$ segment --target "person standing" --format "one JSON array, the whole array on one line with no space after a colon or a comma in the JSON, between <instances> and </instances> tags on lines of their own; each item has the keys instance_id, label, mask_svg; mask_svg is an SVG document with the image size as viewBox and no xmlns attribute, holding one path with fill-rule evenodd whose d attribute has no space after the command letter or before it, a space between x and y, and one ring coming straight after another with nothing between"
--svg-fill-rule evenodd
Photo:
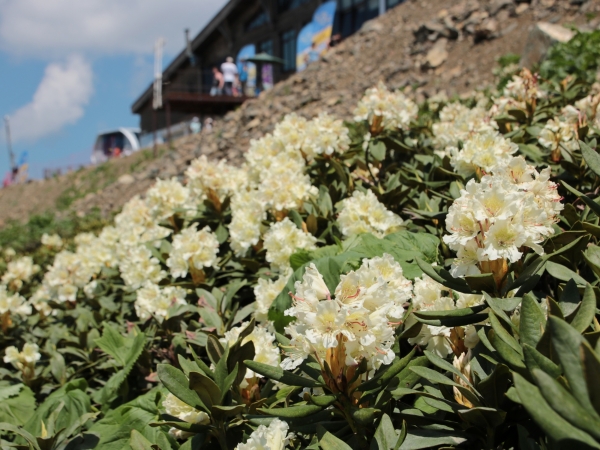
<instances>
[{"instance_id":1,"label":"person standing","mask_svg":"<svg viewBox=\"0 0 600 450\"><path fill-rule=\"evenodd\" d=\"M244 62L242 64L242 68L239 75L239 79L241 86L241 95L243 96L247 95L246 89L247 85L248 77L248 69L247 64L248 63Z\"/></svg>"},{"instance_id":2,"label":"person standing","mask_svg":"<svg viewBox=\"0 0 600 450\"><path fill-rule=\"evenodd\" d=\"M223 75L224 81L224 94L229 96L233 96L233 87L238 71L236 64L233 61L233 57L227 57L225 62L221 65L221 71Z\"/></svg>"},{"instance_id":3,"label":"person standing","mask_svg":"<svg viewBox=\"0 0 600 450\"><path fill-rule=\"evenodd\" d=\"M223 74L219 71L217 67L212 67L213 77L213 83L210 91L210 95L213 96L222 95L223 88L224 84L224 79Z\"/></svg>"}]
</instances>

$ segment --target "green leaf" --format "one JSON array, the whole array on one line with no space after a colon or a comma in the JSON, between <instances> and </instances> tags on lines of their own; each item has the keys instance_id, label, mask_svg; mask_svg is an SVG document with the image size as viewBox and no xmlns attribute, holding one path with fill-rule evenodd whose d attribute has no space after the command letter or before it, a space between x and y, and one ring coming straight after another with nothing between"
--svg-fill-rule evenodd
<instances>
[{"instance_id":1,"label":"green leaf","mask_svg":"<svg viewBox=\"0 0 600 450\"><path fill-rule=\"evenodd\" d=\"M352 448L344 442L329 432L326 432L323 436L319 441L319 445L322 450L352 450Z\"/></svg>"},{"instance_id":2,"label":"green leaf","mask_svg":"<svg viewBox=\"0 0 600 450\"><path fill-rule=\"evenodd\" d=\"M374 377L359 385L357 389L359 391L366 392L375 388L387 386L389 382L407 366L412 359L417 349L413 348L409 354L400 359L395 359L393 363L385 368L384 370L380 370Z\"/></svg>"},{"instance_id":3,"label":"green leaf","mask_svg":"<svg viewBox=\"0 0 600 450\"><path fill-rule=\"evenodd\" d=\"M384 143L380 141L371 141L369 144L369 153L378 161L382 161L385 159L386 151L386 147Z\"/></svg>"},{"instance_id":4,"label":"green leaf","mask_svg":"<svg viewBox=\"0 0 600 450\"><path fill-rule=\"evenodd\" d=\"M544 431L549 436L555 441L569 443L572 445L576 442L585 444L592 448L600 449L600 445L598 445L590 435L580 430L573 426L550 407L536 386L530 383L518 373L513 374L516 389L522 404L533 419Z\"/></svg>"},{"instance_id":5,"label":"green leaf","mask_svg":"<svg viewBox=\"0 0 600 450\"><path fill-rule=\"evenodd\" d=\"M461 386L455 382L451 379L436 371L425 367L418 367L410 367L410 370L422 378L433 383L454 386Z\"/></svg>"},{"instance_id":6,"label":"green leaf","mask_svg":"<svg viewBox=\"0 0 600 450\"><path fill-rule=\"evenodd\" d=\"M418 257L415 257L416 261L418 265L423 271L426 274L437 282L450 289L458 292L470 294L472 291L468 284L462 279L452 277L449 272L441 268L432 266Z\"/></svg>"},{"instance_id":7,"label":"green leaf","mask_svg":"<svg viewBox=\"0 0 600 450\"><path fill-rule=\"evenodd\" d=\"M590 401L594 407L595 411L600 414L600 385L597 380L600 380L600 359L588 343L584 341L581 346L581 354L585 378L589 389Z\"/></svg>"},{"instance_id":8,"label":"green leaf","mask_svg":"<svg viewBox=\"0 0 600 450\"><path fill-rule=\"evenodd\" d=\"M133 450L152 450L152 443L145 438L140 432L135 429L131 431L131 438L129 444Z\"/></svg>"},{"instance_id":9,"label":"green leaf","mask_svg":"<svg viewBox=\"0 0 600 450\"><path fill-rule=\"evenodd\" d=\"M600 176L600 155L596 151L591 148L583 141L579 140L580 150L581 148L582 155L589 168L597 175Z\"/></svg>"},{"instance_id":10,"label":"green leaf","mask_svg":"<svg viewBox=\"0 0 600 450\"><path fill-rule=\"evenodd\" d=\"M416 450L438 448L441 446L448 447L456 447L467 441L467 437L461 433L453 430L445 431L422 429L410 429L406 435L406 437L403 443L400 447L401 450Z\"/></svg>"},{"instance_id":11,"label":"green leaf","mask_svg":"<svg viewBox=\"0 0 600 450\"><path fill-rule=\"evenodd\" d=\"M522 359L522 356L518 353L509 345L502 339L496 335L495 331L493 329L489 331L487 337L493 347L496 351L509 366L515 370L526 369Z\"/></svg>"},{"instance_id":12,"label":"green leaf","mask_svg":"<svg viewBox=\"0 0 600 450\"><path fill-rule=\"evenodd\" d=\"M528 344L524 344L523 348L525 364L530 371L536 368L542 370L550 375L554 378L558 378L562 373L561 368L552 361L537 350L532 346Z\"/></svg>"},{"instance_id":13,"label":"green leaf","mask_svg":"<svg viewBox=\"0 0 600 450\"><path fill-rule=\"evenodd\" d=\"M469 409L463 409L458 411L458 415L466 422L484 429L495 429L504 423L506 412L492 408L484 407L474 407Z\"/></svg>"},{"instance_id":14,"label":"green leaf","mask_svg":"<svg viewBox=\"0 0 600 450\"><path fill-rule=\"evenodd\" d=\"M321 386L321 384L311 379L299 376L275 366L271 366L263 363L247 360L243 363L253 371L270 379L275 380L290 386L298 386L312 388Z\"/></svg>"},{"instance_id":15,"label":"green leaf","mask_svg":"<svg viewBox=\"0 0 600 450\"><path fill-rule=\"evenodd\" d=\"M568 381L571 393L588 413L593 415L597 414L594 409L590 401L588 389L583 370L582 362L580 358L580 346L583 341L583 337L572 327L564 321L555 317L549 317L549 326L551 334L551 340L558 358Z\"/></svg>"},{"instance_id":16,"label":"green leaf","mask_svg":"<svg viewBox=\"0 0 600 450\"><path fill-rule=\"evenodd\" d=\"M293 419L294 418L301 418L310 416L322 410L321 406L313 405L302 405L298 406L294 406L283 408L272 408L274 409L259 408L256 410L264 414L280 417Z\"/></svg>"},{"instance_id":17,"label":"green leaf","mask_svg":"<svg viewBox=\"0 0 600 450\"><path fill-rule=\"evenodd\" d=\"M214 405L219 405L222 397L222 393L218 385L210 378L198 372L190 372L189 377L189 388L194 390L200 398L203 404L210 408Z\"/></svg>"},{"instance_id":18,"label":"green leaf","mask_svg":"<svg viewBox=\"0 0 600 450\"><path fill-rule=\"evenodd\" d=\"M41 435L41 422L47 423L50 416L57 409L62 402L64 405L55 423L55 429L59 430L64 428L68 428L79 420L80 417L91 412L91 404L90 399L86 392L88 388L87 382L82 379L77 379L69 382L59 389L50 394L42 404L37 409L34 414L24 426L27 431L37 436Z\"/></svg>"},{"instance_id":19,"label":"green leaf","mask_svg":"<svg viewBox=\"0 0 600 450\"><path fill-rule=\"evenodd\" d=\"M596 245L590 245L582 254L585 260L588 265L594 272L596 276L600 278L600 247Z\"/></svg>"},{"instance_id":20,"label":"green leaf","mask_svg":"<svg viewBox=\"0 0 600 450\"><path fill-rule=\"evenodd\" d=\"M579 285L584 285L588 282L585 279L573 271L564 266L560 264L555 263L551 261L547 261L546 266L546 271L551 275L556 278L563 281L568 281L573 280Z\"/></svg>"},{"instance_id":21,"label":"green leaf","mask_svg":"<svg viewBox=\"0 0 600 450\"><path fill-rule=\"evenodd\" d=\"M575 316L571 322L571 326L581 333L589 327L596 313L596 296L594 290L590 284L587 284L584 292L582 301Z\"/></svg>"},{"instance_id":22,"label":"green leaf","mask_svg":"<svg viewBox=\"0 0 600 450\"><path fill-rule=\"evenodd\" d=\"M522 344L529 344L534 348L542 337L546 321L545 315L538 303L531 294L526 294L522 299L520 316L519 333L520 340Z\"/></svg>"},{"instance_id":23,"label":"green leaf","mask_svg":"<svg viewBox=\"0 0 600 450\"><path fill-rule=\"evenodd\" d=\"M3 386L0 391L0 395L4 397L0 402L0 422L8 422L20 426L24 425L32 416L35 412L36 402L34 395L30 388L21 384L9 386Z\"/></svg>"},{"instance_id":24,"label":"green leaf","mask_svg":"<svg viewBox=\"0 0 600 450\"><path fill-rule=\"evenodd\" d=\"M387 414L383 414L380 421L379 425L375 431L374 440L371 441L371 450L394 450L396 447L400 436L397 434L391 419Z\"/></svg>"},{"instance_id":25,"label":"green leaf","mask_svg":"<svg viewBox=\"0 0 600 450\"><path fill-rule=\"evenodd\" d=\"M551 408L552 408L573 425L589 433L597 439L600 439L600 417L591 416L563 386L550 376L544 372L538 369L533 369L532 374L542 395Z\"/></svg>"},{"instance_id":26,"label":"green leaf","mask_svg":"<svg viewBox=\"0 0 600 450\"><path fill-rule=\"evenodd\" d=\"M590 198L577 190L568 185L567 183L561 180L562 185L568 190L582 200L596 215L600 217L600 205Z\"/></svg>"},{"instance_id":27,"label":"green leaf","mask_svg":"<svg viewBox=\"0 0 600 450\"><path fill-rule=\"evenodd\" d=\"M457 369L451 364L445 360L433 353L429 351L425 350L424 354L432 364L445 371L451 372L456 375L464 381L467 385L473 389L475 389L466 377Z\"/></svg>"},{"instance_id":28,"label":"green leaf","mask_svg":"<svg viewBox=\"0 0 600 450\"><path fill-rule=\"evenodd\" d=\"M121 367L125 366L127 362L128 349L125 342L125 339L112 325L106 324L103 329L103 333L101 338L95 340L95 344L99 347L106 353L113 357Z\"/></svg>"},{"instance_id":29,"label":"green leaf","mask_svg":"<svg viewBox=\"0 0 600 450\"><path fill-rule=\"evenodd\" d=\"M34 450L41 450L37 440L33 435L29 433L25 430L12 424L8 423L0 423L0 431L9 431L14 433L24 438Z\"/></svg>"},{"instance_id":30,"label":"green leaf","mask_svg":"<svg viewBox=\"0 0 600 450\"><path fill-rule=\"evenodd\" d=\"M370 408L360 408L353 411L352 417L356 423L362 426L371 426L381 411L375 408Z\"/></svg>"},{"instance_id":31,"label":"green leaf","mask_svg":"<svg viewBox=\"0 0 600 450\"><path fill-rule=\"evenodd\" d=\"M207 406L201 400L197 392L189 388L189 381L185 376L183 372L176 368L168 364L158 364L157 369L157 373L160 380L169 391L183 402L195 408L210 412Z\"/></svg>"},{"instance_id":32,"label":"green leaf","mask_svg":"<svg viewBox=\"0 0 600 450\"><path fill-rule=\"evenodd\" d=\"M505 329L496 316L493 311L489 311L489 316L490 324L495 333L495 336L499 337L503 341L515 351L518 355L522 357L522 348L514 337Z\"/></svg>"}]
</instances>

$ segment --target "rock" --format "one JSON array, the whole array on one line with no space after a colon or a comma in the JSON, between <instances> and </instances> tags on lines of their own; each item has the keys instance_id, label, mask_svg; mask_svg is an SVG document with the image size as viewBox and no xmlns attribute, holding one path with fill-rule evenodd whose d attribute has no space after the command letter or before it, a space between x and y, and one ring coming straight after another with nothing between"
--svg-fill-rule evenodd
<instances>
[{"instance_id":1,"label":"rock","mask_svg":"<svg viewBox=\"0 0 600 450\"><path fill-rule=\"evenodd\" d=\"M520 66L529 68L538 63L544 58L551 45L557 42L567 42L573 37L574 33L570 30L559 25L552 24L547 22L538 22L529 34L525 46L520 62Z\"/></svg>"},{"instance_id":2,"label":"rock","mask_svg":"<svg viewBox=\"0 0 600 450\"><path fill-rule=\"evenodd\" d=\"M246 129L250 130L250 129L258 127L261 123L261 122L260 118L257 117L251 121L246 125Z\"/></svg>"},{"instance_id":3,"label":"rock","mask_svg":"<svg viewBox=\"0 0 600 450\"><path fill-rule=\"evenodd\" d=\"M487 39L491 39L497 37L498 27L498 20L491 18L485 20L479 25L475 26L473 34L474 36L474 42L477 43Z\"/></svg>"},{"instance_id":4,"label":"rock","mask_svg":"<svg viewBox=\"0 0 600 450\"><path fill-rule=\"evenodd\" d=\"M447 44L447 39L443 38L438 40L435 44L429 51L426 56L426 61L428 68L435 68L440 66L446 60L448 56L448 52L446 48Z\"/></svg>"},{"instance_id":5,"label":"rock","mask_svg":"<svg viewBox=\"0 0 600 450\"><path fill-rule=\"evenodd\" d=\"M384 28L382 24L378 21L374 20L369 20L363 24L359 31L359 33L364 34L372 32L378 33L382 32Z\"/></svg>"},{"instance_id":6,"label":"rock","mask_svg":"<svg viewBox=\"0 0 600 450\"><path fill-rule=\"evenodd\" d=\"M520 3L515 9L515 13L518 15L520 15L529 9L529 4L525 3Z\"/></svg>"},{"instance_id":7,"label":"rock","mask_svg":"<svg viewBox=\"0 0 600 450\"><path fill-rule=\"evenodd\" d=\"M488 12L492 16L496 15L499 11L505 8L514 8L514 4L513 0L492 0L487 7Z\"/></svg>"},{"instance_id":8,"label":"rock","mask_svg":"<svg viewBox=\"0 0 600 450\"><path fill-rule=\"evenodd\" d=\"M118 179L118 183L120 184L127 185L131 184L135 182L135 178L133 175L129 174L122 174Z\"/></svg>"}]
</instances>

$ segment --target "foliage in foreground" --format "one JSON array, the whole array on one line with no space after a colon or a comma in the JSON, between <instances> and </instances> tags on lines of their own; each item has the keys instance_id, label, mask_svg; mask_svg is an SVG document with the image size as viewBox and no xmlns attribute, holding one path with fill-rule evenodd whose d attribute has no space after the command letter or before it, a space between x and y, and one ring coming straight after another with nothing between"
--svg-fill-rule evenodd
<instances>
[{"instance_id":1,"label":"foliage in foreground","mask_svg":"<svg viewBox=\"0 0 600 450\"><path fill-rule=\"evenodd\" d=\"M79 233L70 252L60 237L47 235L42 238L43 256L10 256L0 287L1 344L5 364L0 370L0 430L3 447L46 449L80 448L243 449L320 448L324 449L521 448L525 449L600 448L600 324L598 320L598 282L600 278L600 156L597 151L599 88L576 78L541 80L524 69L491 98L479 94L463 103L437 97L420 106L381 85L368 91L356 110L355 121L344 124L325 114L309 121L293 115L285 118L272 134L252 143L242 169L200 158L188 168L185 185L176 180L159 180L143 199L134 198L100 234Z\"/></svg>"}]
</instances>

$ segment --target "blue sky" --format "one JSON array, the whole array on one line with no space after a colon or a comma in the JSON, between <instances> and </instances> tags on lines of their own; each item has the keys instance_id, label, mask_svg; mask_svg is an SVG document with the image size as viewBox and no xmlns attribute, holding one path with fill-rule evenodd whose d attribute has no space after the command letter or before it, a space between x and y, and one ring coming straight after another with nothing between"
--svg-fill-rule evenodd
<instances>
[{"instance_id":1,"label":"blue sky","mask_svg":"<svg viewBox=\"0 0 600 450\"><path fill-rule=\"evenodd\" d=\"M0 116L8 115L11 119L14 152L18 156L27 151L31 177L40 178L44 168L66 168L88 163L95 135L99 132L121 126L138 126L138 116L131 115L130 106L153 79L153 43L160 36L166 37L165 66L184 46L184 29L189 28L193 37L227 1L225 0L0 0ZM3 123L0 133L0 177L10 168Z\"/></svg>"}]
</instances>

